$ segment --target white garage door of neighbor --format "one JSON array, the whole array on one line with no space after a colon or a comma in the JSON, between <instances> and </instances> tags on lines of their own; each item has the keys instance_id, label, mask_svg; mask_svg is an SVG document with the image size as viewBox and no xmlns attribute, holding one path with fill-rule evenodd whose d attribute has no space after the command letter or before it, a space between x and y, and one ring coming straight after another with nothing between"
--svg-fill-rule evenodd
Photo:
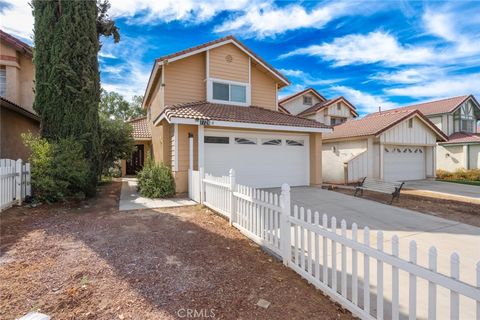
<instances>
[{"instance_id":1,"label":"white garage door of neighbor","mask_svg":"<svg viewBox=\"0 0 480 320\"><path fill-rule=\"evenodd\" d=\"M241 132L217 130L205 130L204 147L205 172L217 176L226 176L231 168L235 170L237 183L258 188L273 187L278 187L285 183L294 186L309 185L309 135L269 134L258 132Z\"/></svg>"},{"instance_id":2,"label":"white garage door of neighbor","mask_svg":"<svg viewBox=\"0 0 480 320\"><path fill-rule=\"evenodd\" d=\"M425 170L426 163L425 162L425 149L422 147L389 146L384 146L384 181L401 181L425 179L426 175Z\"/></svg>"}]
</instances>

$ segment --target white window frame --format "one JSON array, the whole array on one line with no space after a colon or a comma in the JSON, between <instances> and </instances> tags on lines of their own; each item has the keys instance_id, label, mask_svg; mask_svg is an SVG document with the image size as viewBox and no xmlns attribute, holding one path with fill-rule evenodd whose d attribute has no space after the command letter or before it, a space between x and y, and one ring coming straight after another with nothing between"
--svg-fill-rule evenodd
<instances>
[{"instance_id":1,"label":"white window frame","mask_svg":"<svg viewBox=\"0 0 480 320\"><path fill-rule=\"evenodd\" d=\"M0 94L5 97L7 94L7 76L6 67L2 66L0 69L1 70L3 74L2 78L4 78L2 82L4 84L0 84L1 87L3 87L3 90L0 91Z\"/></svg>"},{"instance_id":2,"label":"white window frame","mask_svg":"<svg viewBox=\"0 0 480 320\"><path fill-rule=\"evenodd\" d=\"M246 83L214 78L209 78L207 85L207 101L213 103L233 105L244 106L251 106L251 88L249 83ZM213 99L213 82L224 84L229 84L229 100L230 98L230 85L234 85L243 86L246 88L246 102L241 102L229 101Z\"/></svg>"},{"instance_id":3,"label":"white window frame","mask_svg":"<svg viewBox=\"0 0 480 320\"><path fill-rule=\"evenodd\" d=\"M308 95L304 96L303 97L303 105L305 105L312 106L313 104L313 97ZM309 99L310 101L311 102L307 102L306 99Z\"/></svg>"}]
</instances>

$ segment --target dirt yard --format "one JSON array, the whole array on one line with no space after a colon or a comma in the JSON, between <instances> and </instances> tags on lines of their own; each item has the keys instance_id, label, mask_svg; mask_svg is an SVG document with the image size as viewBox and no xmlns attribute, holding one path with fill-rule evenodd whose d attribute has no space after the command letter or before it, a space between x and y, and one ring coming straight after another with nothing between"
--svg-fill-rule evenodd
<instances>
[{"instance_id":1,"label":"dirt yard","mask_svg":"<svg viewBox=\"0 0 480 320\"><path fill-rule=\"evenodd\" d=\"M431 193L427 194L411 190L406 190L401 193L399 201L395 200L392 205L428 214L455 221L480 227L480 204L455 200L446 198L440 195L435 195ZM389 204L391 196L386 194L368 191L364 191L364 198L383 203ZM340 188L335 188L334 191L353 196L355 190Z\"/></svg>"},{"instance_id":2,"label":"dirt yard","mask_svg":"<svg viewBox=\"0 0 480 320\"><path fill-rule=\"evenodd\" d=\"M118 212L119 182L100 187L98 198L73 205L42 206L35 208L13 208L1 214L0 289L0 319L15 319L33 310L49 314L55 319L164 319L187 318L187 314L220 319L352 319L351 314L343 310L292 271L270 257L221 218L207 210L196 207ZM260 298L272 303L267 309L255 305Z\"/></svg>"}]
</instances>

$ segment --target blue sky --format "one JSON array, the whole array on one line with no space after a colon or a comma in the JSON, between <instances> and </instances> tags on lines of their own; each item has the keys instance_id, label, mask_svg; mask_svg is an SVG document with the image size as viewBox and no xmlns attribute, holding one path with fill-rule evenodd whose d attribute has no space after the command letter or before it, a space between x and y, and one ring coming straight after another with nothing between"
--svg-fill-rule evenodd
<instances>
[{"instance_id":1,"label":"blue sky","mask_svg":"<svg viewBox=\"0 0 480 320\"><path fill-rule=\"evenodd\" d=\"M201 0L164 0L160 1L140 0L111 0L111 13L121 30L121 42L115 45L111 40L105 39L100 55L102 86L108 90L118 92L128 97L143 93L155 58L230 34L234 35L288 77L293 84L280 92L284 96L307 87L313 87L329 99L342 94L356 106L362 114L377 110L379 106L385 109L417 102L458 95L473 94L480 98L480 2L456 1L449 2L431 1L313 1L287 2L240 0L205 1ZM31 39L33 20L27 1L0 0L0 25L4 30L27 40Z\"/></svg>"}]
</instances>

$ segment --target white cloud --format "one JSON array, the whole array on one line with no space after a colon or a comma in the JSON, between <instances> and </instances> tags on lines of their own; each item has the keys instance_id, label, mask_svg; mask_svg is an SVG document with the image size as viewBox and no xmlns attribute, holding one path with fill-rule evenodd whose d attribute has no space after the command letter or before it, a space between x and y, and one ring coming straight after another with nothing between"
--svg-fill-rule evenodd
<instances>
[{"instance_id":1,"label":"white cloud","mask_svg":"<svg viewBox=\"0 0 480 320\"><path fill-rule=\"evenodd\" d=\"M395 37L382 31L375 31L365 35L359 34L353 34L334 39L332 43L323 43L319 45L313 45L295 50L280 56L282 58L298 55L316 56L321 58L326 61L332 61L335 66L342 66L356 64L360 64L383 63L389 65L403 65L423 63L428 63L435 58L435 54L430 48L424 47L416 47L400 44Z\"/></svg>"},{"instance_id":2,"label":"white cloud","mask_svg":"<svg viewBox=\"0 0 480 320\"><path fill-rule=\"evenodd\" d=\"M310 10L298 4L293 4L281 7L277 6L271 2L267 2L256 5L250 5L244 13L216 27L215 31L220 33L231 32L236 32L241 34L246 37L255 37L259 39L270 37L290 31L305 28L312 28L319 29L323 27L331 21L341 16L351 14L351 10L352 3L348 4L345 2L332 2L320 5Z\"/></svg>"},{"instance_id":3,"label":"white cloud","mask_svg":"<svg viewBox=\"0 0 480 320\"><path fill-rule=\"evenodd\" d=\"M391 109L398 107L398 105L389 101L383 97L379 96L372 95L350 87L342 86L334 86L328 89L343 96L348 100L354 105L356 106L360 113L369 113L378 111L379 106L383 110Z\"/></svg>"},{"instance_id":4,"label":"white cloud","mask_svg":"<svg viewBox=\"0 0 480 320\"><path fill-rule=\"evenodd\" d=\"M385 92L391 95L398 96L407 96L417 98L440 98L444 97L471 94L480 95L480 73L474 73L472 74L468 74L442 77L436 80L432 79L432 80L416 85L402 87L386 89Z\"/></svg>"},{"instance_id":5,"label":"white cloud","mask_svg":"<svg viewBox=\"0 0 480 320\"><path fill-rule=\"evenodd\" d=\"M433 67L419 67L417 68L408 68L394 71L390 72L382 72L372 75L369 79L379 80L383 82L390 83L412 84L430 80L437 77L444 76L445 71L439 68Z\"/></svg>"},{"instance_id":6,"label":"white cloud","mask_svg":"<svg viewBox=\"0 0 480 320\"><path fill-rule=\"evenodd\" d=\"M437 10L433 11L428 8L423 15L422 18L426 31L431 34L438 36L449 41L456 42L459 36L456 32L453 24L455 20L455 17L448 13L440 12Z\"/></svg>"},{"instance_id":7,"label":"white cloud","mask_svg":"<svg viewBox=\"0 0 480 320\"><path fill-rule=\"evenodd\" d=\"M31 40L33 33L33 25L34 21L31 8L28 0L4 0L0 2L1 5L0 10L0 28L6 32L20 37L30 43L32 42Z\"/></svg>"},{"instance_id":8,"label":"white cloud","mask_svg":"<svg viewBox=\"0 0 480 320\"><path fill-rule=\"evenodd\" d=\"M308 73L305 72L301 70L295 69L279 69L280 72L288 77L296 78L298 83L304 86L327 85L344 81L346 79L333 78L327 79L317 78Z\"/></svg>"},{"instance_id":9,"label":"white cloud","mask_svg":"<svg viewBox=\"0 0 480 320\"><path fill-rule=\"evenodd\" d=\"M110 15L113 17L122 17L127 18L130 23L135 24L155 24L174 21L180 21L194 23L200 23L205 22L211 19L219 13L223 11L243 10L251 4L252 0L237 0L233 1L225 0L208 1L204 0L163 0L159 1L145 0L111 0L111 8Z\"/></svg>"}]
</instances>

